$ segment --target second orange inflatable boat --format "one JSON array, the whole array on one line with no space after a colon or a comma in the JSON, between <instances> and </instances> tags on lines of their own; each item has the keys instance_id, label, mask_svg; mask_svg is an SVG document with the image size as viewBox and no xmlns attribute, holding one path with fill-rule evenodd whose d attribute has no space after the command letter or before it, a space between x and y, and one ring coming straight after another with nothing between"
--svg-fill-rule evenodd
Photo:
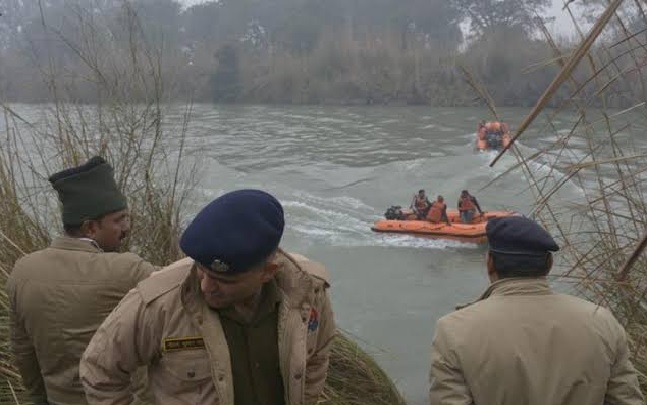
<instances>
[{"instance_id":1,"label":"second orange inflatable boat","mask_svg":"<svg viewBox=\"0 0 647 405\"><path fill-rule=\"evenodd\" d=\"M471 243L483 243L487 242L485 227L488 219L496 217L512 216L521 214L514 211L491 211L485 212L483 216L476 215L472 222L468 224L462 224L458 210L447 209L447 213L451 226L444 223L435 224L426 220L410 219L382 219L375 222L371 229L376 232L401 233L428 236L434 238L452 240ZM411 211L407 210L401 210L404 215L409 218L415 218Z\"/></svg>"},{"instance_id":2,"label":"second orange inflatable boat","mask_svg":"<svg viewBox=\"0 0 647 405\"><path fill-rule=\"evenodd\" d=\"M495 121L493 122L480 122L477 130L476 147L479 151L492 150L500 150L508 146L511 141L511 137L508 125L502 122Z\"/></svg>"}]
</instances>

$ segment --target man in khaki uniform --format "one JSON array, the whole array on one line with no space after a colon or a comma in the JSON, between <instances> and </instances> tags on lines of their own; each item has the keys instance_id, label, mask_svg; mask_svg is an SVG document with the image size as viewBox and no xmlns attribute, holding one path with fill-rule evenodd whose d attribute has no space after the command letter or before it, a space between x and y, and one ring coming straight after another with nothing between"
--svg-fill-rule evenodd
<instances>
[{"instance_id":1,"label":"man in khaki uniform","mask_svg":"<svg viewBox=\"0 0 647 405\"><path fill-rule=\"evenodd\" d=\"M636 371L630 362L625 331L609 311L590 302L568 295L553 293L545 277L552 267L552 252L559 249L550 235L532 220L523 217L493 218L487 224L486 231L490 247L486 257L488 275L492 284L477 302L442 318L437 322L432 351L430 405L468 405L472 404L521 405L605 405L643 405Z\"/></svg>"},{"instance_id":2,"label":"man in khaki uniform","mask_svg":"<svg viewBox=\"0 0 647 405\"><path fill-rule=\"evenodd\" d=\"M80 374L89 403L105 405L126 403L130 397L127 388L128 376L138 365L147 365L156 404L251 405L315 405L323 390L335 328L328 292L328 279L324 267L299 255L286 253L278 247L284 228L283 208L273 196L258 190L239 190L221 196L208 205L196 217L181 237L181 247L189 257L171 265L141 283L128 294L97 331L81 360Z\"/></svg>"},{"instance_id":3,"label":"man in khaki uniform","mask_svg":"<svg viewBox=\"0 0 647 405\"><path fill-rule=\"evenodd\" d=\"M17 261L6 285L10 305L11 341L16 363L26 387L30 393L35 404L86 404L85 397L78 375L78 366L81 356L97 328L128 291L150 275L154 267L132 253L114 253L128 232L130 225L125 197L117 189L111 166L99 157L94 157L85 164L54 174L49 179L62 202L65 236L55 238L50 247L27 255Z\"/></svg>"}]
</instances>

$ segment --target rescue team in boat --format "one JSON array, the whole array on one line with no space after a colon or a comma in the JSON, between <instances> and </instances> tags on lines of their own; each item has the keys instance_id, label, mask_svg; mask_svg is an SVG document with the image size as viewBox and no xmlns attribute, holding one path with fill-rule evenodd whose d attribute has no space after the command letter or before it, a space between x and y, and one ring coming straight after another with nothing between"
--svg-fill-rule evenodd
<instances>
[{"instance_id":1,"label":"rescue team in boat","mask_svg":"<svg viewBox=\"0 0 647 405\"><path fill-rule=\"evenodd\" d=\"M439 194L435 201L431 202L423 189L413 196L408 210L398 206L391 206L385 213L385 219L376 221L371 228L374 232L383 232L413 234L472 243L486 243L486 223L490 218L520 215L513 211L492 211L485 213L481 208L476 198L470 194L467 190L463 190L459 196L456 210L448 209L443 196ZM481 151L488 150L498 150L509 146L511 141L508 124L498 121L480 121L477 129L476 148Z\"/></svg>"},{"instance_id":2,"label":"rescue team in boat","mask_svg":"<svg viewBox=\"0 0 647 405\"><path fill-rule=\"evenodd\" d=\"M508 125L504 122L494 121L489 122L485 121L480 121L478 127L477 132L476 147L478 151L493 150L499 150L508 146L511 141L511 137Z\"/></svg>"},{"instance_id":3,"label":"rescue team in boat","mask_svg":"<svg viewBox=\"0 0 647 405\"><path fill-rule=\"evenodd\" d=\"M447 225L451 225L451 217L448 213L447 205L443 196L439 194L435 201L431 202L428 198L424 189L420 189L418 193L413 195L409 211L403 210L398 206L391 207L384 216L391 220L425 220L435 224L443 223ZM477 199L466 190L462 190L457 202L457 209L460 219L463 224L469 224L474 222L477 211L480 217L476 220L483 218L484 213L479 204Z\"/></svg>"},{"instance_id":4,"label":"rescue team in boat","mask_svg":"<svg viewBox=\"0 0 647 405\"><path fill-rule=\"evenodd\" d=\"M410 206L417 218L421 220L426 219L433 223L445 222L446 224L451 225L447 213L447 206L444 201L444 197L440 194L432 204L426 196L425 190L421 189L414 195ZM460 214L461 221L466 224L471 223L477 211L482 216L484 214L476 198L469 193L468 190L462 190L461 194L458 199L457 207Z\"/></svg>"},{"instance_id":5,"label":"rescue team in boat","mask_svg":"<svg viewBox=\"0 0 647 405\"><path fill-rule=\"evenodd\" d=\"M483 211L476 197L470 194L468 190L462 190L457 202L457 209L448 209L443 196L439 195L434 202L429 201L424 190L420 190L413 197L409 209L404 209L399 206L392 206L385 212L385 218L375 222L371 228L374 232L381 232L411 234L470 243L483 243L487 242L486 233L486 223L492 218L514 216L521 215L514 211Z\"/></svg>"}]
</instances>

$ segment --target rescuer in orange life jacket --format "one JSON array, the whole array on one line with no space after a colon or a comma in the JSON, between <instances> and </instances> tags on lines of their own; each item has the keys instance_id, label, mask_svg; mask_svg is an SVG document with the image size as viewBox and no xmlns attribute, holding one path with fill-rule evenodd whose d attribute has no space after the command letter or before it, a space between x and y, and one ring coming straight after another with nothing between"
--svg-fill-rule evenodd
<instances>
[{"instance_id":1,"label":"rescuer in orange life jacket","mask_svg":"<svg viewBox=\"0 0 647 405\"><path fill-rule=\"evenodd\" d=\"M430 208L432 204L428 199L425 193L425 190L421 189L418 194L414 194L410 207L414 212L419 219L424 219L427 215Z\"/></svg>"},{"instance_id":2,"label":"rescuer in orange life jacket","mask_svg":"<svg viewBox=\"0 0 647 405\"><path fill-rule=\"evenodd\" d=\"M470 195L467 190L462 190L460 197L459 196L457 207L460 213L462 223L470 223L472 220L477 210L482 216L483 213L477 200L474 196Z\"/></svg>"},{"instance_id":3,"label":"rescuer in orange life jacket","mask_svg":"<svg viewBox=\"0 0 647 405\"><path fill-rule=\"evenodd\" d=\"M444 196L439 195L436 200L431 206L427 215L427 220L433 223L439 223L443 220L448 226L452 226L450 222L447 215L447 206L444 202Z\"/></svg>"},{"instance_id":4,"label":"rescuer in orange life jacket","mask_svg":"<svg viewBox=\"0 0 647 405\"><path fill-rule=\"evenodd\" d=\"M485 140L486 132L486 126L487 122L484 120L483 120L479 122L477 132L479 139L484 140Z\"/></svg>"}]
</instances>

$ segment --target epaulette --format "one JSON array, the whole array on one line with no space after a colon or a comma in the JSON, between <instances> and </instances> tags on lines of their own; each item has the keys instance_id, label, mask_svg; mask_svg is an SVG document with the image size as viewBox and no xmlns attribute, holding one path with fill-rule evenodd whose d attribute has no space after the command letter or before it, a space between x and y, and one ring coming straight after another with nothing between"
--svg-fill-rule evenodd
<instances>
[{"instance_id":1,"label":"epaulette","mask_svg":"<svg viewBox=\"0 0 647 405\"><path fill-rule=\"evenodd\" d=\"M288 252L284 252L287 257L293 261L302 269L309 274L325 282L326 286L330 286L329 274L324 265L318 262L311 260L304 256L300 254Z\"/></svg>"},{"instance_id":2,"label":"epaulette","mask_svg":"<svg viewBox=\"0 0 647 405\"><path fill-rule=\"evenodd\" d=\"M193 259L187 257L177 261L155 272L149 277L138 284L137 288L142 298L143 302L147 304L176 287L182 284L189 274L194 263Z\"/></svg>"}]
</instances>

